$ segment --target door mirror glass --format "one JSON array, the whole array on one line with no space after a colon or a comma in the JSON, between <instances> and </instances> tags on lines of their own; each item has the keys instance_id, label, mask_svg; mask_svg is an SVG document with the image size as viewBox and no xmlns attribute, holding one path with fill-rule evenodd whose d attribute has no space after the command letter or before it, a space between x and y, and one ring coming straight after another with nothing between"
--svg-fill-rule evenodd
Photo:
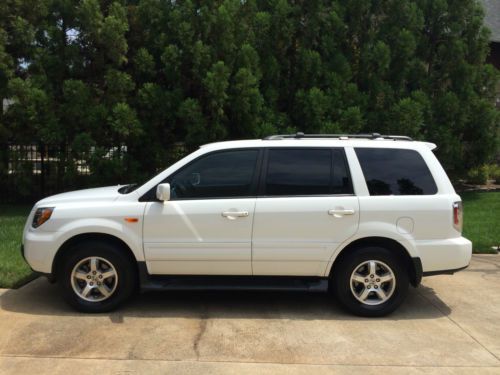
<instances>
[{"instance_id":1,"label":"door mirror glass","mask_svg":"<svg viewBox=\"0 0 500 375\"><path fill-rule=\"evenodd\" d=\"M170 199L170 184L168 183L162 183L157 186L156 195L157 199L161 201L169 201Z\"/></svg>"}]
</instances>

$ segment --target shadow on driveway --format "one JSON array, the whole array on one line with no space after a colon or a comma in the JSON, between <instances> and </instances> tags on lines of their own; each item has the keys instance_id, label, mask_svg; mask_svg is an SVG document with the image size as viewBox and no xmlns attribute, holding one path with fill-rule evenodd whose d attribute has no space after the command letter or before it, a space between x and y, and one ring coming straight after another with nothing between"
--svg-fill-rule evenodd
<instances>
[{"instance_id":1,"label":"shadow on driveway","mask_svg":"<svg viewBox=\"0 0 500 375\"><path fill-rule=\"evenodd\" d=\"M181 291L177 292L168 291L164 292L150 292L137 295L114 312L96 315L108 317L114 323L121 323L125 317L168 318L188 318L255 319L325 320L354 320L367 319L353 316L343 311L331 295L327 293L244 291ZM42 277L19 289L6 291L0 298L2 310L16 313L36 315L69 316L87 315L75 311L63 302L58 286L51 284ZM398 310L387 317L381 318L386 320L425 319L432 319L450 314L451 310L435 293L432 288L421 285L417 289L410 287L408 298Z\"/></svg>"}]
</instances>

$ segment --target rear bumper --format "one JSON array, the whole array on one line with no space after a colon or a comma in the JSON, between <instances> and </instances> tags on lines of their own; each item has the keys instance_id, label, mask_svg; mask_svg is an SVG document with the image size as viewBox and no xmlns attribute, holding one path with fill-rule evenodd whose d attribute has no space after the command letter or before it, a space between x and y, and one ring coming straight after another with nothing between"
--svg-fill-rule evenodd
<instances>
[{"instance_id":1,"label":"rear bumper","mask_svg":"<svg viewBox=\"0 0 500 375\"><path fill-rule=\"evenodd\" d=\"M423 276L427 276L439 274L451 274L467 267L470 263L472 252L472 242L463 237L450 239L442 240L416 241L417 248L422 264Z\"/></svg>"}]
</instances>

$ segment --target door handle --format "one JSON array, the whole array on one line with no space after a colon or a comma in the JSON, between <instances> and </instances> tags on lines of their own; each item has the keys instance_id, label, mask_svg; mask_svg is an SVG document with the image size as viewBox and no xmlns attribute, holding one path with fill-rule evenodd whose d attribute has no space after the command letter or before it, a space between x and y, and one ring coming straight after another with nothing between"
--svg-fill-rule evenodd
<instances>
[{"instance_id":1,"label":"door handle","mask_svg":"<svg viewBox=\"0 0 500 375\"><path fill-rule=\"evenodd\" d=\"M329 216L330 215L336 216L345 215L352 215L356 212L352 209L332 209L328 211Z\"/></svg>"},{"instance_id":2,"label":"door handle","mask_svg":"<svg viewBox=\"0 0 500 375\"><path fill-rule=\"evenodd\" d=\"M247 217L249 216L249 212L247 211L224 211L223 213L222 211L222 216L227 218L242 217Z\"/></svg>"}]
</instances>

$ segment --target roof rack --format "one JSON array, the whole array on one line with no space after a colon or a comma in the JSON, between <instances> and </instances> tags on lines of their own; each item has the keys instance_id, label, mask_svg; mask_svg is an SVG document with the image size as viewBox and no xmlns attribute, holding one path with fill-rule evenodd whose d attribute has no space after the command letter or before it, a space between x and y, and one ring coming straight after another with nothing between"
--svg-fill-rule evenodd
<instances>
[{"instance_id":1,"label":"roof rack","mask_svg":"<svg viewBox=\"0 0 500 375\"><path fill-rule=\"evenodd\" d=\"M406 141L413 141L412 137L397 135L382 135L378 133L362 134L306 134L302 132L298 132L294 134L276 135L272 135L264 138L264 140L271 140L294 139L320 139L324 138L345 139L369 139L373 140L378 139L387 139L397 141L397 140Z\"/></svg>"}]
</instances>

